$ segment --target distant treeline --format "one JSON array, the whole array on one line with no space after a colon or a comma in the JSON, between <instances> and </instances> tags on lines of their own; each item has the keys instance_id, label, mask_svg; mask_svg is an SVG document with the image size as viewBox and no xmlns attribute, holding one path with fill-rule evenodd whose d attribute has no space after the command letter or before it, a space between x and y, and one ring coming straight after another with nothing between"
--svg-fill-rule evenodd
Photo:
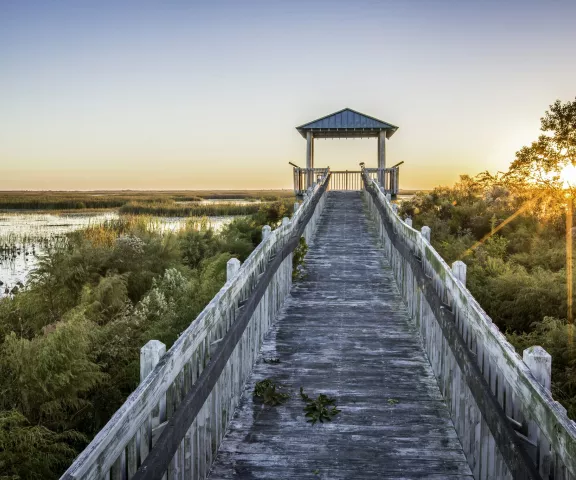
<instances>
[{"instance_id":1,"label":"distant treeline","mask_svg":"<svg viewBox=\"0 0 576 480\"><path fill-rule=\"evenodd\" d=\"M198 202L204 199L216 199L225 200L238 199L272 201L293 196L293 192L289 190L250 190L210 191L191 191L103 192L0 192L0 210L67 210L119 208L132 203L145 204L155 204L181 202ZM256 210L252 210L248 213L252 213Z\"/></svg>"}]
</instances>

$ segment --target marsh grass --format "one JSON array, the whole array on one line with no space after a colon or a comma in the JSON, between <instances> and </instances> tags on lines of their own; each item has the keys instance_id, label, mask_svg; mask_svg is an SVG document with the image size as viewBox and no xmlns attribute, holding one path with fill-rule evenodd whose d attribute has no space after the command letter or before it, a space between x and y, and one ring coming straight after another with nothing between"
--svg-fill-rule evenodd
<instances>
[{"instance_id":1,"label":"marsh grass","mask_svg":"<svg viewBox=\"0 0 576 480\"><path fill-rule=\"evenodd\" d=\"M179 204L172 201L165 201L154 203L132 202L125 205L120 208L120 213L124 214L166 216L172 217L225 216L248 215L258 212L261 204L259 203L244 205L231 203L213 204L196 203L188 204Z\"/></svg>"},{"instance_id":2,"label":"marsh grass","mask_svg":"<svg viewBox=\"0 0 576 480\"><path fill-rule=\"evenodd\" d=\"M178 230L161 231L169 221L141 215L136 216L124 215L65 234L65 244L58 244L47 249L39 257L27 283L0 299L0 446L0 477L57 479L73 458L104 425L139 383L139 357L141 347L152 338L161 341L169 348L183 330L188 327L226 282L227 263L232 256L244 261L260 242L263 225L279 226L282 218L290 214L290 201L261 204L259 212L251 216L236 218L218 231L210 229L208 219L191 218ZM279 404L286 400L286 392L270 385L264 392L266 403Z\"/></svg>"},{"instance_id":3,"label":"marsh grass","mask_svg":"<svg viewBox=\"0 0 576 480\"><path fill-rule=\"evenodd\" d=\"M193 191L103 191L81 192L64 192L8 191L0 192L0 210L50 210L54 211L73 210L119 208L132 203L140 205L160 205L164 203L171 204L178 202L199 202L205 199L231 200L236 199L271 201L281 198L290 198L294 193L290 190L197 190Z\"/></svg>"}]
</instances>

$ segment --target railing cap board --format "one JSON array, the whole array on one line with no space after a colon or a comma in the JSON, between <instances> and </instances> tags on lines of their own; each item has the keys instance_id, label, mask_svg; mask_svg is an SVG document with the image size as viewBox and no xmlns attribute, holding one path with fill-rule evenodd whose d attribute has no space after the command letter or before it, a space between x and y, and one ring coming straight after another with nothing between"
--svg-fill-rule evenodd
<instances>
[{"instance_id":1,"label":"railing cap board","mask_svg":"<svg viewBox=\"0 0 576 480\"><path fill-rule=\"evenodd\" d=\"M224 285L193 322L184 331L172 346L162 357L153 370L127 399L63 475L62 479L95 480L105 477L115 461L124 450L127 444L136 434L154 406L158 404L161 398L172 384L210 330L214 321L214 315L220 308L221 302L227 297L234 298L240 294L245 282L260 260L277 240L285 238L291 234L292 228L282 228L273 231L252 251L235 277ZM319 191L321 185L317 185L309 198L293 217L292 227L296 225L296 220L311 206L311 197ZM327 182L327 174L322 183Z\"/></svg>"},{"instance_id":2,"label":"railing cap board","mask_svg":"<svg viewBox=\"0 0 576 480\"><path fill-rule=\"evenodd\" d=\"M538 382L526 364L464 285L459 281L444 260L432 246L423 242L421 233L402 220L387 200L384 193L374 180L366 178L376 189L378 198L384 205L397 227L426 254L426 259L454 296L454 300L468 307L471 314L467 314L468 326L483 337L486 350L499 360L498 366L513 389L526 414L535 421L571 474L576 476L576 422L572 422L566 415L566 410L553 400L551 393Z\"/></svg>"}]
</instances>

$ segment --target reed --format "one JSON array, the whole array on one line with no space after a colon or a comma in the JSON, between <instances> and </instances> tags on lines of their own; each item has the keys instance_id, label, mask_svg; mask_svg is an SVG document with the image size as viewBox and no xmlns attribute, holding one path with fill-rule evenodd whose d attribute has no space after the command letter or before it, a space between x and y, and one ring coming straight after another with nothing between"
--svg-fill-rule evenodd
<instances>
[{"instance_id":1,"label":"reed","mask_svg":"<svg viewBox=\"0 0 576 480\"><path fill-rule=\"evenodd\" d=\"M231 200L235 199L271 201L281 198L288 198L293 196L293 192L289 190L196 190L192 191L109 191L77 192L64 192L8 191L0 192L0 210L74 210L119 208L131 203L158 205L167 202L199 202L206 199Z\"/></svg>"},{"instance_id":2,"label":"reed","mask_svg":"<svg viewBox=\"0 0 576 480\"><path fill-rule=\"evenodd\" d=\"M242 205L231 203L209 204L198 203L186 204L180 204L166 201L157 203L131 202L120 207L120 213L124 214L143 215L165 216L172 217L191 217L214 216L226 216L249 215L258 212L262 204L258 203Z\"/></svg>"}]
</instances>

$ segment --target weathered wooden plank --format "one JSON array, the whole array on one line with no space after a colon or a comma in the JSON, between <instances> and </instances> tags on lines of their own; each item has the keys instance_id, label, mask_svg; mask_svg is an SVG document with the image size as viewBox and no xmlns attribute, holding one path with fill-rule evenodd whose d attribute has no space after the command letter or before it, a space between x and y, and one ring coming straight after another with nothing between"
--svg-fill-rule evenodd
<instances>
[{"instance_id":1,"label":"weathered wooden plank","mask_svg":"<svg viewBox=\"0 0 576 480\"><path fill-rule=\"evenodd\" d=\"M331 192L306 261L307 273L305 280L294 285L279 321L271 329L262 346L261 354L219 451L211 476L215 478L281 478L305 478L317 467L327 469L324 478L356 478L352 471L363 472L365 478L405 477L439 474L443 479L453 475L469 478L471 473L434 375L422 349L416 330L394 284L391 270L384 262L366 218L362 214L362 204L359 194ZM332 423L312 426L306 422L298 390L301 385L310 394L324 393L336 397L341 412ZM252 398L254 383L265 378L272 378L293 394L286 404L276 407L262 406ZM279 364L264 363L261 358L279 358Z\"/></svg>"}]
</instances>

